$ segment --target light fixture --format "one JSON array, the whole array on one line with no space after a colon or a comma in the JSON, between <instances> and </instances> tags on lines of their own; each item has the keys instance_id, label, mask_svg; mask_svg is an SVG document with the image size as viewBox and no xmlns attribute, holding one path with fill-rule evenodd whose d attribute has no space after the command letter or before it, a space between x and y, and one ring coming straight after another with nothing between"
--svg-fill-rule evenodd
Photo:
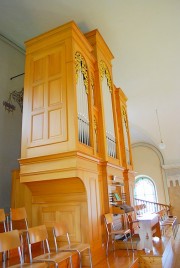
<instances>
[{"instance_id":1,"label":"light fixture","mask_svg":"<svg viewBox=\"0 0 180 268\"><path fill-rule=\"evenodd\" d=\"M161 131L159 120L158 111L156 108L156 113L158 126L160 138L159 149L162 150L166 148L166 145L163 141Z\"/></svg>"},{"instance_id":2,"label":"light fixture","mask_svg":"<svg viewBox=\"0 0 180 268\"><path fill-rule=\"evenodd\" d=\"M22 113L23 107L23 98L24 90L23 88L19 91L15 90L10 92L9 95L8 99L5 101L3 101L3 106L4 106L6 111L10 112L14 113L13 112L16 108L13 102L16 102L19 106L21 110ZM20 76L24 75L24 73L20 73L22 74L19 74L10 78L10 80L11 80Z\"/></svg>"},{"instance_id":3,"label":"light fixture","mask_svg":"<svg viewBox=\"0 0 180 268\"><path fill-rule=\"evenodd\" d=\"M11 112L13 112L16 108L14 104L13 105L13 101L17 103L19 106L21 110L22 113L23 107L23 95L24 91L23 88L19 91L17 91L15 90L9 93L9 96L7 100L5 101L3 101L3 106L4 106L6 111Z\"/></svg>"}]
</instances>

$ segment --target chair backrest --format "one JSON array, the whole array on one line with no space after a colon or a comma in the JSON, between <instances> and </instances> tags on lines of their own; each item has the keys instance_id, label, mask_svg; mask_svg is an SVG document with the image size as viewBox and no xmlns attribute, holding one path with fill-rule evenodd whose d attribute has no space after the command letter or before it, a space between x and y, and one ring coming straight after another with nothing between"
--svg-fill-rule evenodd
<instances>
[{"instance_id":1,"label":"chair backrest","mask_svg":"<svg viewBox=\"0 0 180 268\"><path fill-rule=\"evenodd\" d=\"M67 227L65 224L61 223L55 223L53 227L53 233L55 246L56 252L58 251L57 240L58 237L66 235L68 244L70 245L71 244L68 232Z\"/></svg>"},{"instance_id":2,"label":"chair backrest","mask_svg":"<svg viewBox=\"0 0 180 268\"><path fill-rule=\"evenodd\" d=\"M132 234L134 230L133 229L133 220L131 215L130 214L126 214L127 218L127 223L128 227L131 231Z\"/></svg>"},{"instance_id":3,"label":"chair backrest","mask_svg":"<svg viewBox=\"0 0 180 268\"><path fill-rule=\"evenodd\" d=\"M131 234L134 235L139 228L139 221L136 216L136 214L133 210L133 212L127 213L126 214L127 227L131 230Z\"/></svg>"},{"instance_id":4,"label":"chair backrest","mask_svg":"<svg viewBox=\"0 0 180 268\"><path fill-rule=\"evenodd\" d=\"M15 229L16 228L17 229L28 229L28 223L26 209L23 207L19 208L10 208L10 226L11 230ZM22 225L17 226L17 222L19 222L22 221L23 223L23 228ZM15 228L14 228L14 226L15 224Z\"/></svg>"},{"instance_id":5,"label":"chair backrest","mask_svg":"<svg viewBox=\"0 0 180 268\"><path fill-rule=\"evenodd\" d=\"M67 234L68 232L66 225L61 223L54 223L53 229L54 233L56 236L57 237L62 236Z\"/></svg>"},{"instance_id":6,"label":"chair backrest","mask_svg":"<svg viewBox=\"0 0 180 268\"><path fill-rule=\"evenodd\" d=\"M3 226L5 233L7 229L6 228L6 217L4 209L0 209L0 223L4 224L3 225Z\"/></svg>"},{"instance_id":7,"label":"chair backrest","mask_svg":"<svg viewBox=\"0 0 180 268\"><path fill-rule=\"evenodd\" d=\"M108 224L112 224L113 222L113 217L111 213L106 214L104 215L106 223Z\"/></svg>"},{"instance_id":8,"label":"chair backrest","mask_svg":"<svg viewBox=\"0 0 180 268\"><path fill-rule=\"evenodd\" d=\"M30 258L31 263L32 261L32 254L31 245L36 243L43 242L43 246L45 241L46 244L46 247L49 254L50 250L48 240L48 234L47 229L45 225L40 225L38 226L32 227L28 229L28 246ZM45 252L45 247L44 250Z\"/></svg>"},{"instance_id":9,"label":"chair backrest","mask_svg":"<svg viewBox=\"0 0 180 268\"><path fill-rule=\"evenodd\" d=\"M17 247L19 254L21 264L23 262L22 257L21 251L20 246L21 248L21 243L18 230L13 230L8 232L0 233L0 253L4 253L2 252L8 251L12 249L16 249Z\"/></svg>"},{"instance_id":10,"label":"chair backrest","mask_svg":"<svg viewBox=\"0 0 180 268\"><path fill-rule=\"evenodd\" d=\"M113 228L114 230L113 221L113 217L111 213L107 213L109 214L105 214L104 217L106 229L108 236Z\"/></svg>"}]
</instances>

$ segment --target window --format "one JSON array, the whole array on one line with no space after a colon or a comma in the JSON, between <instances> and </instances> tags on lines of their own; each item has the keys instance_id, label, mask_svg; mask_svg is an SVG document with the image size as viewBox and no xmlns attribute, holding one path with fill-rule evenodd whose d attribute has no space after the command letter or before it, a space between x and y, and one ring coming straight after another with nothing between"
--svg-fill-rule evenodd
<instances>
[{"instance_id":1,"label":"window","mask_svg":"<svg viewBox=\"0 0 180 268\"><path fill-rule=\"evenodd\" d=\"M141 176L143 175L136 177L135 182L134 194L134 198L145 200L153 202L157 202L156 186L155 185L152 179L147 176Z\"/></svg>"}]
</instances>

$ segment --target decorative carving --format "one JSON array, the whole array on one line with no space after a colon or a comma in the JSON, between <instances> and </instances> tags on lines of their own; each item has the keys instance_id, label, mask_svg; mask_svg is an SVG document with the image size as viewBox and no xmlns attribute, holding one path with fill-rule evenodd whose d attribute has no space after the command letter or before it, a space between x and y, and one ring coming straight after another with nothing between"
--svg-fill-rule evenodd
<instances>
[{"instance_id":1,"label":"decorative carving","mask_svg":"<svg viewBox=\"0 0 180 268\"><path fill-rule=\"evenodd\" d=\"M75 63L76 77L76 81L78 81L78 77L79 73L80 70L83 75L83 78L86 91L87 95L88 93L88 71L86 63L84 57L79 53L81 52L76 52L75 55Z\"/></svg>"},{"instance_id":2,"label":"decorative carving","mask_svg":"<svg viewBox=\"0 0 180 268\"><path fill-rule=\"evenodd\" d=\"M122 115L124 123L126 130L127 134L128 132L128 126L127 115L125 107L123 105L122 110Z\"/></svg>"},{"instance_id":3,"label":"decorative carving","mask_svg":"<svg viewBox=\"0 0 180 268\"><path fill-rule=\"evenodd\" d=\"M95 149L98 154L98 125L96 117L94 115L94 130L95 136L94 139L95 137L94 143L95 141Z\"/></svg>"},{"instance_id":4,"label":"decorative carving","mask_svg":"<svg viewBox=\"0 0 180 268\"><path fill-rule=\"evenodd\" d=\"M112 94L112 82L110 74L108 69L104 61L101 60L100 63L100 73L101 81L105 75L106 79L107 77L107 83L109 87L109 90Z\"/></svg>"},{"instance_id":5,"label":"decorative carving","mask_svg":"<svg viewBox=\"0 0 180 268\"><path fill-rule=\"evenodd\" d=\"M93 105L95 105L95 100L94 87L94 78L92 75L90 81L90 86L92 94Z\"/></svg>"},{"instance_id":6,"label":"decorative carving","mask_svg":"<svg viewBox=\"0 0 180 268\"><path fill-rule=\"evenodd\" d=\"M97 135L97 120L95 116L94 117L94 130Z\"/></svg>"}]
</instances>

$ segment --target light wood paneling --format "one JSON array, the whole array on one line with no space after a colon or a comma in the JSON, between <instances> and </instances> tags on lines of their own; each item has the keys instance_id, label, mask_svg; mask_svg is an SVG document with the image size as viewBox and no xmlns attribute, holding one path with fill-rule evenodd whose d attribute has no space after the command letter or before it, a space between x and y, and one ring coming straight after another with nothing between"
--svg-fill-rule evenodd
<instances>
[{"instance_id":1,"label":"light wood paneling","mask_svg":"<svg viewBox=\"0 0 180 268\"><path fill-rule=\"evenodd\" d=\"M32 116L32 131L31 140L32 142L37 141L43 140L44 126L44 115L42 114L37 114Z\"/></svg>"},{"instance_id":2,"label":"light wood paneling","mask_svg":"<svg viewBox=\"0 0 180 268\"><path fill-rule=\"evenodd\" d=\"M64 45L61 45L56 48L39 53L38 58L36 54L32 55L31 60L31 68L30 72L33 73L33 77L30 78L29 85L32 90L33 91L29 90L30 99L32 99L32 110L30 106L31 113L30 122L32 122L29 126L29 147L39 146L53 142L61 142L67 140L67 131L66 108L66 91L65 62L65 49Z\"/></svg>"}]
</instances>

